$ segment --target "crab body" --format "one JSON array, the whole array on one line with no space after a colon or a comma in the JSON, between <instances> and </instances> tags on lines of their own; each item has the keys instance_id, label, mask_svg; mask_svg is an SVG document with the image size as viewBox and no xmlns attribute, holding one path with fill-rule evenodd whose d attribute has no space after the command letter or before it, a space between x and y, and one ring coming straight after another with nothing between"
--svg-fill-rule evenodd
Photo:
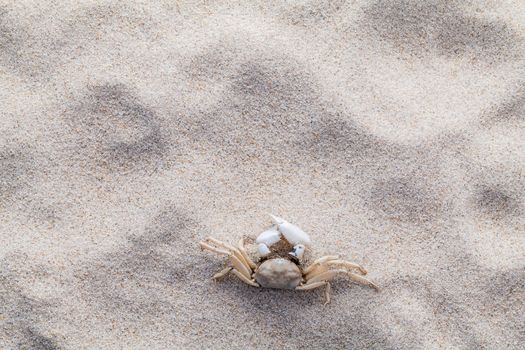
<instances>
[{"instance_id":1,"label":"crab body","mask_svg":"<svg viewBox=\"0 0 525 350\"><path fill-rule=\"evenodd\" d=\"M254 274L254 278L261 287L280 289L294 289L302 282L302 273L297 264L287 259L279 258L275 258L264 261L257 269Z\"/></svg>"},{"instance_id":2,"label":"crab body","mask_svg":"<svg viewBox=\"0 0 525 350\"><path fill-rule=\"evenodd\" d=\"M220 254L228 256L229 263L227 267L214 275L212 279L219 279L231 272L244 282L255 287L301 290L309 290L321 287L325 287L326 304L330 302L330 281L340 274L348 277L354 282L378 289L376 285L361 275L366 275L367 271L359 265L348 261L342 260L337 256L324 256L305 267L302 261L304 252L311 244L309 236L297 226L272 215L276 227L262 232L255 241L259 258L255 263L244 248L244 241L242 237L236 247L210 237L200 243L201 248ZM356 269L358 273L354 273Z\"/></svg>"}]
</instances>

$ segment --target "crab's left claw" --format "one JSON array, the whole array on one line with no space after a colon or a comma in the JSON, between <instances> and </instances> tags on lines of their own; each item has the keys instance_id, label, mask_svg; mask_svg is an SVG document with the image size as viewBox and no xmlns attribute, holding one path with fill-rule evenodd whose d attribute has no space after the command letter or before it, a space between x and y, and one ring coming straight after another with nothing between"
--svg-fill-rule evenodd
<instances>
[{"instance_id":1,"label":"crab's left claw","mask_svg":"<svg viewBox=\"0 0 525 350\"><path fill-rule=\"evenodd\" d=\"M280 241L281 237L281 233L275 229L273 228L260 233L256 239L256 243L258 244L263 243L268 246L271 246L276 243Z\"/></svg>"},{"instance_id":2,"label":"crab's left claw","mask_svg":"<svg viewBox=\"0 0 525 350\"><path fill-rule=\"evenodd\" d=\"M277 226L279 230L288 242L295 246L299 244L307 245L307 246L311 244L310 237L301 229L295 225L290 223L283 219L271 214L270 215Z\"/></svg>"},{"instance_id":3,"label":"crab's left claw","mask_svg":"<svg viewBox=\"0 0 525 350\"><path fill-rule=\"evenodd\" d=\"M269 255L271 252L271 251L266 244L262 243L259 243L257 248L258 252L261 257L265 257Z\"/></svg>"}]
</instances>

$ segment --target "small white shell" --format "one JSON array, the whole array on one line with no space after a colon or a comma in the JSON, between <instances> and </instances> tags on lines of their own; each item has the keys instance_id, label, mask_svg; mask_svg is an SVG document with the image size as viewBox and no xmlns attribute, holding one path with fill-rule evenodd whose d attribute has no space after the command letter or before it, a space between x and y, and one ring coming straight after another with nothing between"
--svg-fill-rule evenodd
<instances>
[{"instance_id":1,"label":"small white shell","mask_svg":"<svg viewBox=\"0 0 525 350\"><path fill-rule=\"evenodd\" d=\"M263 243L260 243L258 246L258 252L261 257L264 257L270 254L271 252L267 245Z\"/></svg>"},{"instance_id":2,"label":"small white shell","mask_svg":"<svg viewBox=\"0 0 525 350\"><path fill-rule=\"evenodd\" d=\"M306 245L310 245L311 241L308 235L301 229L295 225L292 224L283 219L270 214L273 220L278 227L279 231L281 232L288 242L294 245L302 244Z\"/></svg>"},{"instance_id":3,"label":"small white shell","mask_svg":"<svg viewBox=\"0 0 525 350\"><path fill-rule=\"evenodd\" d=\"M266 231L265 231L260 234L259 235L256 240L256 243L263 243L267 246L270 246L280 241L281 237L281 233L279 232L275 229L270 229Z\"/></svg>"}]
</instances>

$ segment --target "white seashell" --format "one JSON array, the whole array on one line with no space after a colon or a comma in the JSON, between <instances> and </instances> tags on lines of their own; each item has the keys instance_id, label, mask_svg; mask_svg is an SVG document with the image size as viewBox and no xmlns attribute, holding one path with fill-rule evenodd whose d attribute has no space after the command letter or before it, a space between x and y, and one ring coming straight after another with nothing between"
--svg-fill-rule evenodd
<instances>
[{"instance_id":1,"label":"white seashell","mask_svg":"<svg viewBox=\"0 0 525 350\"><path fill-rule=\"evenodd\" d=\"M270 215L280 231L288 242L294 245L302 244L306 245L310 245L311 243L310 237L301 229L295 225L292 224L283 219L270 214Z\"/></svg>"},{"instance_id":2,"label":"white seashell","mask_svg":"<svg viewBox=\"0 0 525 350\"><path fill-rule=\"evenodd\" d=\"M298 258L301 259L305 251L305 246L301 244L295 245L293 249L289 254Z\"/></svg>"},{"instance_id":3,"label":"white seashell","mask_svg":"<svg viewBox=\"0 0 525 350\"><path fill-rule=\"evenodd\" d=\"M258 252L261 257L264 257L270 254L271 252L267 245L263 243L260 243L258 246Z\"/></svg>"},{"instance_id":4,"label":"white seashell","mask_svg":"<svg viewBox=\"0 0 525 350\"><path fill-rule=\"evenodd\" d=\"M265 231L260 234L259 235L256 240L256 243L263 243L267 246L270 246L280 241L281 237L281 233L275 229L270 229L266 231Z\"/></svg>"}]
</instances>

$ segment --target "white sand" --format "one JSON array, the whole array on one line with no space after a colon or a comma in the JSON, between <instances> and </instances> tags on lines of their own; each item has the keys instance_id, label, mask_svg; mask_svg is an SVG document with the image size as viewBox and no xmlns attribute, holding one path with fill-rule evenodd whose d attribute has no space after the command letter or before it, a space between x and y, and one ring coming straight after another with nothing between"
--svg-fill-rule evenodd
<instances>
[{"instance_id":1,"label":"white sand","mask_svg":"<svg viewBox=\"0 0 525 350\"><path fill-rule=\"evenodd\" d=\"M525 349L525 6L522 1L472 1L343 1L259 2L261 3L160 1L153 4L92 1L49 2L11 1L0 3L0 349L297 349ZM315 244L313 255L336 254L364 265L381 289L379 293L341 278L333 283L332 304L324 306L323 291L293 292L252 288L231 277L215 285L209 278L222 267L222 258L201 252L196 243L208 235L233 243L243 235L253 236L269 226L268 211L288 219L309 232Z\"/></svg>"}]
</instances>

